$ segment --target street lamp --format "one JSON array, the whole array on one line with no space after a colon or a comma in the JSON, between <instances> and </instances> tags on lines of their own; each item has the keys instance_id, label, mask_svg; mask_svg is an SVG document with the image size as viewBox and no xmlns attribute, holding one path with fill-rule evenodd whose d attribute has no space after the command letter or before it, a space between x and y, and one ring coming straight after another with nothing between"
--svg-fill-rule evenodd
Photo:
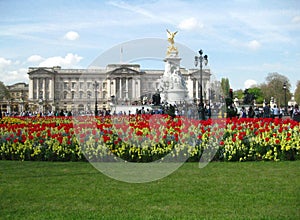
<instances>
[{"instance_id":1,"label":"street lamp","mask_svg":"<svg viewBox=\"0 0 300 220\"><path fill-rule=\"evenodd\" d=\"M197 67L199 62L200 72L200 99L199 110L200 118L203 120L205 120L204 110L203 95L203 88L202 83L203 85L202 79L203 72L202 74L202 72L203 62L205 66L206 66L208 62L208 56L206 55L203 56L203 51L201 50L199 50L199 56L195 56L195 67Z\"/></svg>"},{"instance_id":2,"label":"street lamp","mask_svg":"<svg viewBox=\"0 0 300 220\"><path fill-rule=\"evenodd\" d=\"M95 116L99 115L98 114L97 98L97 89L99 85L99 84L96 80L94 84L95 92Z\"/></svg>"},{"instance_id":3,"label":"street lamp","mask_svg":"<svg viewBox=\"0 0 300 220\"><path fill-rule=\"evenodd\" d=\"M283 87L283 88L285 92L284 101L285 111L285 115L287 112L287 101L286 103L287 99L287 95L286 94L287 90L287 86L286 82L284 82Z\"/></svg>"}]
</instances>

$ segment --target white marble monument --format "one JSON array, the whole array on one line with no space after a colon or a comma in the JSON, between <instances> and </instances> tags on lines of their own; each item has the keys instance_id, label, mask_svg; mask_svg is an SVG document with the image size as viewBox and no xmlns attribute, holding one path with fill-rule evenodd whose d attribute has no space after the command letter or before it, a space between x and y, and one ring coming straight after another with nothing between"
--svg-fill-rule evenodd
<instances>
[{"instance_id":1,"label":"white marble monument","mask_svg":"<svg viewBox=\"0 0 300 220\"><path fill-rule=\"evenodd\" d=\"M168 36L168 41L170 42L170 46L168 47L167 54L166 58L164 60L165 64L165 68L164 73L160 80L160 86L159 91L161 95L161 101L165 103L172 104L186 102L190 102L190 99L188 95L188 90L184 79L180 71L180 63L181 59L178 55L178 51L174 44L174 38L177 32L177 31L172 33L167 30Z\"/></svg>"}]
</instances>

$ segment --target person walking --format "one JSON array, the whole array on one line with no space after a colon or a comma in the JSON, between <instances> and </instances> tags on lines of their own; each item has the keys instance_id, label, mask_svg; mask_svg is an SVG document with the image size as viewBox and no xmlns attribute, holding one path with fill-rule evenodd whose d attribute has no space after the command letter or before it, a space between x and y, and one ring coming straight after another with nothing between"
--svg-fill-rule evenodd
<instances>
[{"instance_id":1,"label":"person walking","mask_svg":"<svg viewBox=\"0 0 300 220\"><path fill-rule=\"evenodd\" d=\"M244 106L243 106L241 110L241 118L247 118L246 110Z\"/></svg>"},{"instance_id":2,"label":"person walking","mask_svg":"<svg viewBox=\"0 0 300 220\"><path fill-rule=\"evenodd\" d=\"M254 118L255 114L255 113L252 106L250 106L248 112L248 117L250 118Z\"/></svg>"},{"instance_id":3,"label":"person walking","mask_svg":"<svg viewBox=\"0 0 300 220\"><path fill-rule=\"evenodd\" d=\"M293 114L293 118L292 116L293 120L294 120L298 122L300 122L300 112L298 104L297 103L294 107Z\"/></svg>"},{"instance_id":4,"label":"person walking","mask_svg":"<svg viewBox=\"0 0 300 220\"><path fill-rule=\"evenodd\" d=\"M270 105L268 104L269 105L265 105L263 109L263 117L265 118L269 118L270 116Z\"/></svg>"},{"instance_id":5,"label":"person walking","mask_svg":"<svg viewBox=\"0 0 300 220\"><path fill-rule=\"evenodd\" d=\"M277 106L275 104L272 110L273 119L274 118L279 117L280 113L280 112Z\"/></svg>"}]
</instances>

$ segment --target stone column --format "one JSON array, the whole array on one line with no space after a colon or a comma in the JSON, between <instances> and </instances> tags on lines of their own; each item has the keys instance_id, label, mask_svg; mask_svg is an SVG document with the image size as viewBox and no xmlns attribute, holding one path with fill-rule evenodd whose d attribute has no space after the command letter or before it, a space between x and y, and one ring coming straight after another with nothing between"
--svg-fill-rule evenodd
<instances>
[{"instance_id":1,"label":"stone column","mask_svg":"<svg viewBox=\"0 0 300 220\"><path fill-rule=\"evenodd\" d=\"M140 89L141 91L140 84L140 79L138 79L137 82L137 98L141 97L140 96Z\"/></svg>"},{"instance_id":2,"label":"stone column","mask_svg":"<svg viewBox=\"0 0 300 220\"><path fill-rule=\"evenodd\" d=\"M112 80L108 79L106 81L107 88L106 89L108 98L107 96L107 99L110 99L111 97L111 88L110 90L111 84L110 86L111 81Z\"/></svg>"},{"instance_id":3,"label":"stone column","mask_svg":"<svg viewBox=\"0 0 300 220\"><path fill-rule=\"evenodd\" d=\"M33 98L33 88L34 90L33 85L33 78L29 78L29 98L28 96L29 100L32 100Z\"/></svg>"},{"instance_id":4,"label":"stone column","mask_svg":"<svg viewBox=\"0 0 300 220\"><path fill-rule=\"evenodd\" d=\"M120 78L119 81L119 98L122 99L122 78Z\"/></svg>"},{"instance_id":5,"label":"stone column","mask_svg":"<svg viewBox=\"0 0 300 220\"><path fill-rule=\"evenodd\" d=\"M187 83L186 82L188 91L188 95L191 99L193 96L193 81L190 76L188 76Z\"/></svg>"},{"instance_id":6,"label":"stone column","mask_svg":"<svg viewBox=\"0 0 300 220\"><path fill-rule=\"evenodd\" d=\"M49 83L49 99L52 100L54 99L54 93L55 87L54 86L54 82L53 78L50 78Z\"/></svg>"},{"instance_id":7,"label":"stone column","mask_svg":"<svg viewBox=\"0 0 300 220\"><path fill-rule=\"evenodd\" d=\"M126 94L126 99L128 99L128 91L129 93L128 84L128 78L126 78L126 90L125 88Z\"/></svg>"},{"instance_id":8,"label":"stone column","mask_svg":"<svg viewBox=\"0 0 300 220\"><path fill-rule=\"evenodd\" d=\"M43 99L46 99L46 78L43 78Z\"/></svg>"},{"instance_id":9,"label":"stone column","mask_svg":"<svg viewBox=\"0 0 300 220\"><path fill-rule=\"evenodd\" d=\"M199 97L200 93L199 95L200 89L199 84L197 79L195 79L196 81L196 98L199 99Z\"/></svg>"},{"instance_id":10,"label":"stone column","mask_svg":"<svg viewBox=\"0 0 300 220\"><path fill-rule=\"evenodd\" d=\"M40 79L39 78L35 78L36 82L36 97L39 102L40 96L40 92L39 83Z\"/></svg>"},{"instance_id":11,"label":"stone column","mask_svg":"<svg viewBox=\"0 0 300 220\"><path fill-rule=\"evenodd\" d=\"M114 95L116 99L116 79L113 79L112 93L112 95Z\"/></svg>"},{"instance_id":12,"label":"stone column","mask_svg":"<svg viewBox=\"0 0 300 220\"><path fill-rule=\"evenodd\" d=\"M132 78L132 99L134 99L135 101L136 97L136 91L135 87L136 85L135 84L136 82L134 78Z\"/></svg>"}]
</instances>

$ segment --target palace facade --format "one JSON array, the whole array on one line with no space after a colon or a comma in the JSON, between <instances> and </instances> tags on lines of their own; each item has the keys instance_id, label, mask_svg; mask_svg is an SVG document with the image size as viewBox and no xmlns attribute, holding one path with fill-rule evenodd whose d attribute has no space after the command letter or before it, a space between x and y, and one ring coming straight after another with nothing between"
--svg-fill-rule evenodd
<instances>
[{"instance_id":1,"label":"palace facade","mask_svg":"<svg viewBox=\"0 0 300 220\"><path fill-rule=\"evenodd\" d=\"M98 69L63 69L59 66L51 67L30 67L28 71L29 78L28 105L29 110L34 111L55 111L62 110L80 112L94 111L97 105L98 110L105 109L110 109L114 104L122 105L151 103L152 95L156 93L159 88L161 77L165 70L142 70L139 64L108 64L106 68ZM199 89L200 69L187 69L181 68L180 70L188 88L189 97L195 101L199 99ZM208 98L208 86L211 74L209 69L203 69L202 76L204 96Z\"/></svg>"},{"instance_id":2,"label":"palace facade","mask_svg":"<svg viewBox=\"0 0 300 220\"><path fill-rule=\"evenodd\" d=\"M1 95L0 102L0 112L3 113L21 112L26 110L27 108L28 110L28 97L29 87L27 83L21 82L23 83L14 83L16 84L6 86L7 92L7 94L0 94Z\"/></svg>"}]
</instances>

